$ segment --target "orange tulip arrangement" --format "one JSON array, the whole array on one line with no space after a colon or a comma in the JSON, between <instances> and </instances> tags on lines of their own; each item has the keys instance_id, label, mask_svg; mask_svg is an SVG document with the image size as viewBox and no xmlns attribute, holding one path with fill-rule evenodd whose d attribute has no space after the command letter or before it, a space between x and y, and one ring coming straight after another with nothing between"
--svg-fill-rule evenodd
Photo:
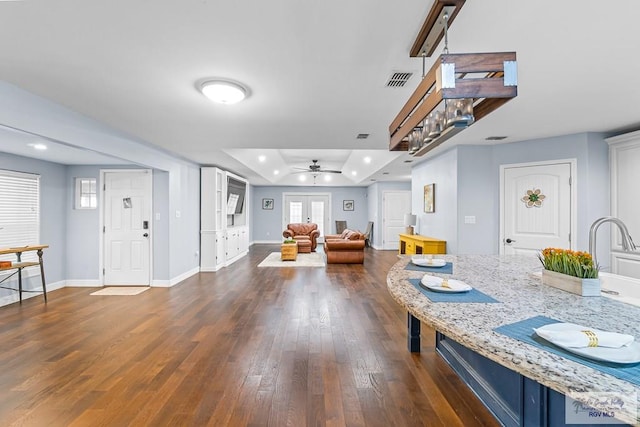
<instances>
[{"instance_id":1,"label":"orange tulip arrangement","mask_svg":"<svg viewBox=\"0 0 640 427\"><path fill-rule=\"evenodd\" d=\"M585 252L554 248L544 248L538 257L546 270L552 271L580 278L597 278L599 270L598 266L594 264L592 257L589 253Z\"/></svg>"}]
</instances>

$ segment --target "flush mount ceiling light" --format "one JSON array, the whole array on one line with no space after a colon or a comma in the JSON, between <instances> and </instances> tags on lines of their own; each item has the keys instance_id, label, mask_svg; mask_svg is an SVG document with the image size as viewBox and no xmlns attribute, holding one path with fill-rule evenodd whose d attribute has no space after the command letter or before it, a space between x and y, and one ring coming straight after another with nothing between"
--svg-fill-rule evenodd
<instances>
[{"instance_id":1,"label":"flush mount ceiling light","mask_svg":"<svg viewBox=\"0 0 640 427\"><path fill-rule=\"evenodd\" d=\"M229 80L217 79L205 80L200 85L200 91L213 102L229 105L237 103L246 98L248 92L246 88L240 84Z\"/></svg>"},{"instance_id":2,"label":"flush mount ceiling light","mask_svg":"<svg viewBox=\"0 0 640 427\"><path fill-rule=\"evenodd\" d=\"M31 143L27 145L37 150L46 150L47 148L47 146L45 144L41 143Z\"/></svg>"}]
</instances>

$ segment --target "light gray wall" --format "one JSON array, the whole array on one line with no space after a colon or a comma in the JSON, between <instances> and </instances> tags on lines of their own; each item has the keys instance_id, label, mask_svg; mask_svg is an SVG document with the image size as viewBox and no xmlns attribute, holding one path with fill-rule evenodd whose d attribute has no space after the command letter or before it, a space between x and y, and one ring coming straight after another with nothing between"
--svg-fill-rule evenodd
<instances>
[{"instance_id":1,"label":"light gray wall","mask_svg":"<svg viewBox=\"0 0 640 427\"><path fill-rule=\"evenodd\" d=\"M451 149L412 168L412 212L417 215L416 233L425 236L446 240L448 253L458 253L458 155L458 149ZM434 213L424 213L424 185L435 183L434 194Z\"/></svg>"},{"instance_id":2,"label":"light gray wall","mask_svg":"<svg viewBox=\"0 0 640 427\"><path fill-rule=\"evenodd\" d=\"M40 242L33 243L48 244L49 248L44 250L43 262L45 267L45 274L48 283L56 283L66 279L66 272L68 245L66 237L67 233L67 223L66 218L67 210L68 190L66 178L66 167L61 165L27 158L4 153L0 153L0 169L36 174L40 174L40 209L41 213L40 234ZM25 289L41 289L40 276L26 280L22 283ZM0 298L16 294L12 291L0 289ZM15 285L15 278L5 284Z\"/></svg>"},{"instance_id":3,"label":"light gray wall","mask_svg":"<svg viewBox=\"0 0 640 427\"><path fill-rule=\"evenodd\" d=\"M75 251L71 249L65 258L66 268L66 279L76 281L90 280L94 282L100 280L99 272L100 258L100 211L101 207L99 199L97 209L75 209L75 178L95 178L98 190L101 185L99 166L67 166L65 179L66 187L65 219L67 232L66 239L69 248L82 248L82 250Z\"/></svg>"},{"instance_id":4,"label":"light gray wall","mask_svg":"<svg viewBox=\"0 0 640 427\"><path fill-rule=\"evenodd\" d=\"M153 240L153 278L166 279L170 278L170 268L169 213L169 173L165 171L153 170L153 217L151 222L152 226Z\"/></svg>"},{"instance_id":5,"label":"light gray wall","mask_svg":"<svg viewBox=\"0 0 640 427\"><path fill-rule=\"evenodd\" d=\"M499 208L498 203L487 203L487 200L495 201L500 199L498 186L494 185L494 179L496 172L492 165L492 147L480 146L466 146L458 148L458 195L457 199L458 211L456 220L458 231L457 254L490 254L495 252L495 242L499 232L499 222L495 220L499 217ZM465 216L475 216L476 224L465 224Z\"/></svg>"},{"instance_id":6,"label":"light gray wall","mask_svg":"<svg viewBox=\"0 0 640 427\"><path fill-rule=\"evenodd\" d=\"M80 114L5 82L0 82L0 116L4 125L40 135L74 146L89 149L128 161L139 166L167 172L168 180L162 180L165 189L154 188L154 193L166 190L168 203L167 227L161 227L159 232L169 233L164 240L157 233L154 237L166 245L166 256L159 250L157 261L168 265L167 272L154 270L154 280L166 281L175 279L198 270L199 260L197 253L199 249L199 166L162 150ZM65 192L65 197L59 199L59 203L64 207L67 196ZM74 249L82 252L83 247ZM67 224L61 216L60 221Z\"/></svg>"},{"instance_id":7,"label":"light gray wall","mask_svg":"<svg viewBox=\"0 0 640 427\"><path fill-rule=\"evenodd\" d=\"M368 193L366 187L323 187L317 186L307 187L257 186L251 186L250 197L250 228L252 232L251 236L254 242L278 242L282 241L283 223L283 193L331 193L330 203L331 207L330 216L331 233L335 232L335 220L346 220L349 228L357 229L364 231L368 221ZM262 198L269 198L274 199L274 210L262 210ZM354 211L343 211L343 200L354 200Z\"/></svg>"},{"instance_id":8,"label":"light gray wall","mask_svg":"<svg viewBox=\"0 0 640 427\"><path fill-rule=\"evenodd\" d=\"M463 146L455 147L414 167L412 171L412 205L415 212L422 212L423 186L431 182L436 183L435 200L435 214L419 213L418 218L419 234L446 239L448 253L499 253L499 208L500 198L499 189L500 181L499 170L501 165L569 159L576 159L577 169L573 190L577 195L577 234L574 238L577 250L588 250L588 232L591 224L595 219L609 214L609 171L608 148L603 134L584 133L515 143L490 146ZM597 253L608 253L609 239L599 239ZM476 216L476 224L463 224L466 215Z\"/></svg>"}]
</instances>

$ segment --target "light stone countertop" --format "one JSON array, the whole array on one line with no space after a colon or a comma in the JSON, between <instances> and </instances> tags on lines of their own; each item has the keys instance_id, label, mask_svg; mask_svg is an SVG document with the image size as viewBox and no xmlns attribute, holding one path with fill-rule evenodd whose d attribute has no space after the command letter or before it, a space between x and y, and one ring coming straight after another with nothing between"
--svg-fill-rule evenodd
<instances>
[{"instance_id":1,"label":"light stone countertop","mask_svg":"<svg viewBox=\"0 0 640 427\"><path fill-rule=\"evenodd\" d=\"M433 303L405 279L422 278L424 272L404 270L412 256L399 256L399 260L390 270L387 277L388 290L395 300L423 323L431 327L468 348L518 373L561 393L580 400L579 392L611 392L623 398L627 411L615 413L617 417L630 424L640 425L637 411L640 388L628 382L493 331L497 327L540 315L566 322L570 322L610 331L630 334L640 341L640 308L603 297L582 297L547 286L530 273L542 271L540 261L534 256L450 255L437 256L453 263L453 275L426 273L460 280L496 299L500 303Z\"/></svg>"}]
</instances>

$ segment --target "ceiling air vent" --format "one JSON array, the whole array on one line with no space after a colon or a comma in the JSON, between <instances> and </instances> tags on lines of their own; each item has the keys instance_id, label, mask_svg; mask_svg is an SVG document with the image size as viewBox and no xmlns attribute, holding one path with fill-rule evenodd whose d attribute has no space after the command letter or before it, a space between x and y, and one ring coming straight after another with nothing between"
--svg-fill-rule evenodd
<instances>
[{"instance_id":1,"label":"ceiling air vent","mask_svg":"<svg viewBox=\"0 0 640 427\"><path fill-rule=\"evenodd\" d=\"M488 136L490 137L486 137L485 140L490 141L498 141L503 140L507 138L507 136Z\"/></svg>"},{"instance_id":2,"label":"ceiling air vent","mask_svg":"<svg viewBox=\"0 0 640 427\"><path fill-rule=\"evenodd\" d=\"M394 72L389 79L386 84L387 87L391 87L396 88L404 87L407 82L411 77L414 74L410 72Z\"/></svg>"},{"instance_id":3,"label":"ceiling air vent","mask_svg":"<svg viewBox=\"0 0 640 427\"><path fill-rule=\"evenodd\" d=\"M357 133L356 139L367 139L370 135L371 134L365 133L359 133L358 135Z\"/></svg>"}]
</instances>

